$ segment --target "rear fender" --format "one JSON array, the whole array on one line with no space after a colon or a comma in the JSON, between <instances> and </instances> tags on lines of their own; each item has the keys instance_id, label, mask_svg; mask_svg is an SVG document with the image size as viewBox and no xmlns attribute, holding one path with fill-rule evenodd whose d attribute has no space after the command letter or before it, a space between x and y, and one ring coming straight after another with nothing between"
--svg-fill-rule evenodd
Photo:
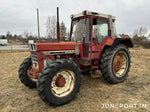
<instances>
[{"instance_id":1,"label":"rear fender","mask_svg":"<svg viewBox=\"0 0 150 112\"><path fill-rule=\"evenodd\" d=\"M102 55L105 51L107 49L111 47L112 48L118 45L119 44L123 44L127 46L128 47L133 48L133 44L130 38L109 38L106 42L100 54L100 59Z\"/></svg>"},{"instance_id":2,"label":"rear fender","mask_svg":"<svg viewBox=\"0 0 150 112\"><path fill-rule=\"evenodd\" d=\"M119 44L123 44L127 46L127 47L131 47L132 49L133 45L133 44L130 38L116 38L111 46L112 47L114 47Z\"/></svg>"}]
</instances>

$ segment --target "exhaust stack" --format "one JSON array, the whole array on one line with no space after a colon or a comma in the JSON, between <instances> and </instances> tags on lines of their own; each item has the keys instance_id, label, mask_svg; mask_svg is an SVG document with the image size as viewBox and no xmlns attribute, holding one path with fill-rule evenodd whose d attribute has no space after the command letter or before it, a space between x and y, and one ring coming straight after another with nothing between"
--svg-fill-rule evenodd
<instances>
[{"instance_id":1,"label":"exhaust stack","mask_svg":"<svg viewBox=\"0 0 150 112\"><path fill-rule=\"evenodd\" d=\"M60 35L59 22L59 8L57 6L57 42L60 42Z\"/></svg>"}]
</instances>

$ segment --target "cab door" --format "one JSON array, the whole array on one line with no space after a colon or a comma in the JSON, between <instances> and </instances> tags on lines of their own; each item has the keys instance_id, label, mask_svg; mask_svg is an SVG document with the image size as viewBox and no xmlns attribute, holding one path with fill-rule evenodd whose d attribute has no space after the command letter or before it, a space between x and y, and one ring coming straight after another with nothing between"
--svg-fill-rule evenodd
<instances>
[{"instance_id":1,"label":"cab door","mask_svg":"<svg viewBox=\"0 0 150 112\"><path fill-rule=\"evenodd\" d=\"M83 39L82 43L83 47L82 46L83 50L83 58L88 59L89 55L89 35L90 31L89 33L90 28L89 30L90 25L89 18L85 18L83 24L84 24L82 30L82 39Z\"/></svg>"},{"instance_id":2,"label":"cab door","mask_svg":"<svg viewBox=\"0 0 150 112\"><path fill-rule=\"evenodd\" d=\"M108 36L108 19L100 18L97 17L93 18L92 33L92 44L91 55L91 59L97 58L96 59L100 58L99 57L99 53L100 53L103 40Z\"/></svg>"}]
</instances>

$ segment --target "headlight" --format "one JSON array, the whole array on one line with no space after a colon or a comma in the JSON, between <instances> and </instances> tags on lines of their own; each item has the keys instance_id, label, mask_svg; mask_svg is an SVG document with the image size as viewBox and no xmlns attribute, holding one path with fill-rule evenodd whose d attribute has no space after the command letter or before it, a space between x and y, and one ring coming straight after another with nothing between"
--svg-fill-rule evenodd
<instances>
[{"instance_id":1,"label":"headlight","mask_svg":"<svg viewBox=\"0 0 150 112\"><path fill-rule=\"evenodd\" d=\"M54 61L51 59L47 59L45 60L44 61L44 67L49 66L51 63L52 62Z\"/></svg>"},{"instance_id":2,"label":"headlight","mask_svg":"<svg viewBox=\"0 0 150 112\"><path fill-rule=\"evenodd\" d=\"M31 51L36 51L36 45L34 44L30 44L28 45L30 50Z\"/></svg>"}]
</instances>

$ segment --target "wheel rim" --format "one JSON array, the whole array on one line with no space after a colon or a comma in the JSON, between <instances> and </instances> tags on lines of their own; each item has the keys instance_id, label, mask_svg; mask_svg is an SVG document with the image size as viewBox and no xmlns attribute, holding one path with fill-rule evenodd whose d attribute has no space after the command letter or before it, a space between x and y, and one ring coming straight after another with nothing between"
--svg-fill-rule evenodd
<instances>
[{"instance_id":1,"label":"wheel rim","mask_svg":"<svg viewBox=\"0 0 150 112\"><path fill-rule=\"evenodd\" d=\"M31 71L34 72L36 71L32 70L32 66L30 66L27 71L27 74L30 80L34 82L37 82L37 79L36 79L32 76Z\"/></svg>"},{"instance_id":2,"label":"wheel rim","mask_svg":"<svg viewBox=\"0 0 150 112\"><path fill-rule=\"evenodd\" d=\"M113 64L113 70L115 74L117 77L121 77L124 76L125 73L128 67L127 68L128 64L128 59L127 54L123 51L121 51L117 53L114 59Z\"/></svg>"},{"instance_id":3,"label":"wheel rim","mask_svg":"<svg viewBox=\"0 0 150 112\"><path fill-rule=\"evenodd\" d=\"M74 72L73 72L69 70L62 70L60 71L53 77L51 85L51 90L54 95L58 97L62 97L66 96L70 94L74 88L75 82L75 76Z\"/></svg>"}]
</instances>

